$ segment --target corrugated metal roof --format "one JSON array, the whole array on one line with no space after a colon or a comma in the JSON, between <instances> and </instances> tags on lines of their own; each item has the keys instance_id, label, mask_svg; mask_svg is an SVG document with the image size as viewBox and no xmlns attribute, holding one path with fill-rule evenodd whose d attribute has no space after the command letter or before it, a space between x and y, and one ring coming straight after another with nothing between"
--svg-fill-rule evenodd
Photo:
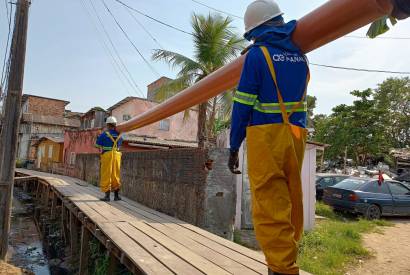
<instances>
[{"instance_id":1,"label":"corrugated metal roof","mask_svg":"<svg viewBox=\"0 0 410 275\"><path fill-rule=\"evenodd\" d=\"M138 136L130 134L127 134L123 136L124 141L131 143L150 145L164 146L168 147L179 148L194 148L198 147L198 143L196 142L184 141L168 140L158 139L160 138L148 137Z\"/></svg>"}]
</instances>

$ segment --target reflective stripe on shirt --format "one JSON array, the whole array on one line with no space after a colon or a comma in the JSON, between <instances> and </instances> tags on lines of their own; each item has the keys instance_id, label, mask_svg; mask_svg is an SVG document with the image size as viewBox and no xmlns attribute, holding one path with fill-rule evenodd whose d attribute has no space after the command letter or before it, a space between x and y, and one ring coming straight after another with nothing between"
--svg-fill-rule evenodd
<instances>
[{"instance_id":1,"label":"reflective stripe on shirt","mask_svg":"<svg viewBox=\"0 0 410 275\"><path fill-rule=\"evenodd\" d=\"M247 105L253 106L255 104L257 97L257 95L246 93L238 91L236 91L234 96L233 101Z\"/></svg>"},{"instance_id":2,"label":"reflective stripe on shirt","mask_svg":"<svg viewBox=\"0 0 410 275\"><path fill-rule=\"evenodd\" d=\"M264 113L281 113L280 104L278 103L262 103L257 100L254 106L254 110ZM304 102L300 105L299 102L284 102L285 107L287 112L293 112L291 111L298 112L306 112L307 110L307 104L308 103Z\"/></svg>"}]
</instances>

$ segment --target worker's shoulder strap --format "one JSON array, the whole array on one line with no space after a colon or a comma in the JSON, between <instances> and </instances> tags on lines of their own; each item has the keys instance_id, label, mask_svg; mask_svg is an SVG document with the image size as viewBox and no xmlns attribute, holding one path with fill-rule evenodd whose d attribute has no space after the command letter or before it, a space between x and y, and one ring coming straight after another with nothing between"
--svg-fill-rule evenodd
<instances>
[{"instance_id":1,"label":"worker's shoulder strap","mask_svg":"<svg viewBox=\"0 0 410 275\"><path fill-rule=\"evenodd\" d=\"M307 89L310 78L310 73L309 68L307 65L308 71L307 69L307 74L306 85L304 93L300 101L295 105L293 107L289 114L287 113L283 98L278 84L277 77L274 65L271 58L268 49L264 46L260 47L262 51L269 68L272 78L276 88L277 94L282 116L284 123L290 124L289 123L289 118L294 112L297 109L302 105L305 100L307 92Z\"/></svg>"},{"instance_id":2,"label":"worker's shoulder strap","mask_svg":"<svg viewBox=\"0 0 410 275\"><path fill-rule=\"evenodd\" d=\"M114 144L116 147L119 140L121 137L120 133L116 139L114 139L114 137L109 133L111 132L107 131L105 133L111 140Z\"/></svg>"}]
</instances>

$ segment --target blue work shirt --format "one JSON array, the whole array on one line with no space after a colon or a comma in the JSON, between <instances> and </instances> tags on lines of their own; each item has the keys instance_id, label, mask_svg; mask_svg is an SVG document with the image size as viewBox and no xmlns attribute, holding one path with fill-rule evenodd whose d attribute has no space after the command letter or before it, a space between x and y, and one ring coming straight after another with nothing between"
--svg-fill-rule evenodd
<instances>
[{"instance_id":1,"label":"blue work shirt","mask_svg":"<svg viewBox=\"0 0 410 275\"><path fill-rule=\"evenodd\" d=\"M234 102L232 114L230 145L232 151L238 150L246 136L246 127L251 126L279 123L283 123L282 117L278 103L278 99L275 85L272 78L269 68L260 46L265 46L268 50L276 71L278 85L285 104L288 111L292 109L291 107L301 100L306 90L307 82L309 71L306 57L300 51L291 41L291 35L296 25L296 21L292 21L280 28L266 28L267 32L262 32L262 36L261 40L257 40L252 48L248 51L243 68L241 78L234 97ZM306 101L290 116L290 123L305 128L306 126L306 112L307 108ZM264 35L269 38L263 38Z\"/></svg>"},{"instance_id":2,"label":"blue work shirt","mask_svg":"<svg viewBox=\"0 0 410 275\"><path fill-rule=\"evenodd\" d=\"M104 153L108 151L112 151L113 147L113 142L106 133L107 131L105 131L99 135L96 142L96 147L102 150L103 154ZM118 138L119 134L116 130L110 130L108 131L111 135L115 140ZM123 140L121 136L117 143L117 149L119 149L122 144L122 143Z\"/></svg>"}]
</instances>

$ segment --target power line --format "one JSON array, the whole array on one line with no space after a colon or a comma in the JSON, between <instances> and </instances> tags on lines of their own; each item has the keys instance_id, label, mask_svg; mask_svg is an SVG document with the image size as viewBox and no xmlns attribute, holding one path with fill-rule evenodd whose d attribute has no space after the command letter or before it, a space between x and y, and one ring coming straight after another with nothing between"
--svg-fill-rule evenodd
<instances>
[{"instance_id":1,"label":"power line","mask_svg":"<svg viewBox=\"0 0 410 275\"><path fill-rule=\"evenodd\" d=\"M143 94L143 93L139 86L138 86L131 73L128 69L126 65L118 51L106 28L93 3L92 0L89 0L89 1L96 16L103 30L103 31L111 45L115 53L123 68L127 73L129 77L130 78L126 77L127 81L132 84L130 85L132 86L134 85L137 89L139 91Z\"/></svg>"},{"instance_id":2,"label":"power line","mask_svg":"<svg viewBox=\"0 0 410 275\"><path fill-rule=\"evenodd\" d=\"M410 72L394 71L383 70L365 69L361 68L345 67L329 65L318 64L314 63L310 63L310 65L321 67L322 67L345 70L356 71L368 72L375 73L382 73L397 74L406 75L410 75Z\"/></svg>"},{"instance_id":3,"label":"power line","mask_svg":"<svg viewBox=\"0 0 410 275\"><path fill-rule=\"evenodd\" d=\"M244 18L240 16L230 13L226 12L210 6L206 4L196 0L190 0L193 2L208 8L209 9L213 10L217 12L222 13L227 15L238 19L242 19L243 20Z\"/></svg>"},{"instance_id":4,"label":"power line","mask_svg":"<svg viewBox=\"0 0 410 275\"><path fill-rule=\"evenodd\" d=\"M160 49L164 49L160 43L158 41L145 27L128 8L124 7L126 10L134 20L150 37L154 42L155 43L157 44Z\"/></svg>"},{"instance_id":5,"label":"power line","mask_svg":"<svg viewBox=\"0 0 410 275\"><path fill-rule=\"evenodd\" d=\"M5 5L6 9L6 13L8 19L9 17L9 9L7 0L4 0Z\"/></svg>"},{"instance_id":6,"label":"power line","mask_svg":"<svg viewBox=\"0 0 410 275\"><path fill-rule=\"evenodd\" d=\"M380 36L373 38L368 37L364 36L348 35L347 35L343 37L345 38L349 38L364 39L372 40L374 39L391 40L410 40L410 37L380 37Z\"/></svg>"},{"instance_id":7,"label":"power line","mask_svg":"<svg viewBox=\"0 0 410 275\"><path fill-rule=\"evenodd\" d=\"M178 31L189 35L193 35L192 33L179 28L164 22L151 16L146 14L141 11L134 8L128 5L120 0L113 0L128 8L138 13L143 16L148 18L158 23L173 29Z\"/></svg>"},{"instance_id":8,"label":"power line","mask_svg":"<svg viewBox=\"0 0 410 275\"><path fill-rule=\"evenodd\" d=\"M146 59L139 50L126 32L116 18L109 8L106 4L104 0L101 0L101 1L107 10L114 20L116 24L120 29L127 39L143 60L146 64L151 70L151 71L159 77L160 77L160 75L155 69Z\"/></svg>"},{"instance_id":9,"label":"power line","mask_svg":"<svg viewBox=\"0 0 410 275\"><path fill-rule=\"evenodd\" d=\"M197 0L190 0L193 2L208 8L209 9L235 18L244 20L244 18L240 16L224 11L214 7L208 5L204 3ZM394 40L410 40L410 37L375 37L375 39ZM348 38L365 39L373 39L366 36L348 35L342 37L344 38Z\"/></svg>"},{"instance_id":10,"label":"power line","mask_svg":"<svg viewBox=\"0 0 410 275\"><path fill-rule=\"evenodd\" d=\"M406 75L410 73L406 72L399 72L384 70L363 69L359 68L354 68L338 66L327 65L314 63L309 63L314 66L325 67L329 68L345 70L358 71L366 72L379 73L384 73L399 74ZM190 32L188 32L164 22L146 14L124 3L120 0L114 0L121 4L132 10L133 10L142 15L163 25L173 29L180 32L193 36L194 36L194 34ZM234 49L238 49L237 50L241 51L243 50L235 47L231 47Z\"/></svg>"},{"instance_id":11,"label":"power line","mask_svg":"<svg viewBox=\"0 0 410 275\"><path fill-rule=\"evenodd\" d=\"M7 58L7 53L9 52L9 48L11 33L11 24L13 11L13 7L11 3L10 4L10 13L8 8L7 10L8 18L8 32L6 45L3 62L2 71L0 82L0 86L2 86L3 88L5 81L6 81L9 69L10 62L10 58L11 57ZM6 7L7 5L7 0L6 1ZM7 62L7 67L6 65Z\"/></svg>"},{"instance_id":12,"label":"power line","mask_svg":"<svg viewBox=\"0 0 410 275\"><path fill-rule=\"evenodd\" d=\"M98 40L101 44L106 52L111 57L110 62L113 67L116 74L118 78L121 82L125 89L126 87L124 80L121 77L120 73L118 72L120 71L125 79L129 81L126 76L125 74L112 53L110 48L108 46L105 41L102 37L102 35L96 24L92 18L92 16L88 9L86 5L85 0L81 0L82 5L88 16L96 32L99 39ZM133 86L131 82L129 82L130 85L134 92L136 93L135 87ZM129 89L126 89L128 94L131 96L131 95L128 90Z\"/></svg>"}]
</instances>

